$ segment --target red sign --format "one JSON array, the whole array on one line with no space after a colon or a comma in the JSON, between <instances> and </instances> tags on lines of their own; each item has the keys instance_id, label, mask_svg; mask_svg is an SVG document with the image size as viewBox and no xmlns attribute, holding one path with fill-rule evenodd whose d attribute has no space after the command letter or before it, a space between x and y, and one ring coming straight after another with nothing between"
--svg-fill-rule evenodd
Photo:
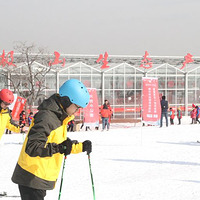
<instances>
[{"instance_id":1,"label":"red sign","mask_svg":"<svg viewBox=\"0 0 200 200\"><path fill-rule=\"evenodd\" d=\"M49 66L56 65L62 63L63 63L62 66L66 65L65 64L65 58L62 59L64 60L59 60L60 55L61 54L55 51L54 53L55 57L55 59L52 63L50 60L49 65Z\"/></svg>"},{"instance_id":2,"label":"red sign","mask_svg":"<svg viewBox=\"0 0 200 200\"><path fill-rule=\"evenodd\" d=\"M15 120L19 120L19 116L24 107L25 103L26 103L26 99L22 97L20 97L18 96L15 103L14 107L12 111L12 119Z\"/></svg>"},{"instance_id":3,"label":"red sign","mask_svg":"<svg viewBox=\"0 0 200 200\"><path fill-rule=\"evenodd\" d=\"M185 68L186 64L193 62L194 60L191 58L194 56L188 53L184 58L186 60L183 62L183 66L179 69L183 70L181 69Z\"/></svg>"},{"instance_id":4,"label":"red sign","mask_svg":"<svg viewBox=\"0 0 200 200\"><path fill-rule=\"evenodd\" d=\"M102 64L101 69L108 68L110 67L106 64L108 64L107 57L108 59L108 53L106 52L105 51L104 58L102 54L100 54L98 59L96 61L98 64L102 59L103 66Z\"/></svg>"},{"instance_id":5,"label":"red sign","mask_svg":"<svg viewBox=\"0 0 200 200\"><path fill-rule=\"evenodd\" d=\"M88 105L85 109L84 107L84 125L87 126L91 126L98 127L99 125L99 111L98 102L97 93L95 88L88 88L88 89L90 96L90 100Z\"/></svg>"},{"instance_id":6,"label":"red sign","mask_svg":"<svg viewBox=\"0 0 200 200\"><path fill-rule=\"evenodd\" d=\"M160 121L161 113L161 108L159 95L158 90L158 79L156 78L149 78L143 77L143 83L142 102L142 119L144 123L154 125L159 125Z\"/></svg>"},{"instance_id":7,"label":"red sign","mask_svg":"<svg viewBox=\"0 0 200 200\"><path fill-rule=\"evenodd\" d=\"M143 59L141 62L143 63L139 66L142 67L146 69L147 69L151 68L153 63L150 61L153 59L149 58L148 59L149 54L146 50L145 52L145 56L144 54Z\"/></svg>"},{"instance_id":8,"label":"red sign","mask_svg":"<svg viewBox=\"0 0 200 200\"><path fill-rule=\"evenodd\" d=\"M13 57L14 51L10 51L6 56L5 54L5 50L3 50L3 52L1 56L0 55L1 60L0 61L0 66L1 64L4 68L8 63L8 66L12 66L11 65L16 67L17 66L13 64L13 60L14 58Z\"/></svg>"}]
</instances>

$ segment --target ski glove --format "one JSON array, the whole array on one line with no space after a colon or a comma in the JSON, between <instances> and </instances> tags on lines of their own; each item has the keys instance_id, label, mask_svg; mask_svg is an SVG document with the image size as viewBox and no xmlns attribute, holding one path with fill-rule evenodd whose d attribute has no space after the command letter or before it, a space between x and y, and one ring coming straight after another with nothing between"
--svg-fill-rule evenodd
<instances>
[{"instance_id":1,"label":"ski glove","mask_svg":"<svg viewBox=\"0 0 200 200\"><path fill-rule=\"evenodd\" d=\"M85 152L86 150L88 156L92 151L92 142L89 140L87 140L83 142L83 152Z\"/></svg>"},{"instance_id":2,"label":"ski glove","mask_svg":"<svg viewBox=\"0 0 200 200\"><path fill-rule=\"evenodd\" d=\"M64 141L58 145L58 149L60 150L58 150L62 155L64 153L65 156L70 154L72 149L72 143L71 139L67 138L68 139Z\"/></svg>"}]
</instances>

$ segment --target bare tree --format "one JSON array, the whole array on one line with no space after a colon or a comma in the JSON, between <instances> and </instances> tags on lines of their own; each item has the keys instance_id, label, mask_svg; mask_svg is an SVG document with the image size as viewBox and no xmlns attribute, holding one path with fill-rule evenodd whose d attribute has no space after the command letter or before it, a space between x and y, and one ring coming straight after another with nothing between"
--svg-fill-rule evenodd
<instances>
[{"instance_id":1,"label":"bare tree","mask_svg":"<svg viewBox=\"0 0 200 200\"><path fill-rule=\"evenodd\" d=\"M26 42L18 42L14 44L14 49L17 53L14 54L14 64L18 66L12 66L8 64L4 66L0 73L2 75L8 80L8 86L16 93L20 96L26 98L28 106L32 110L33 103L40 97L44 96L44 90L47 88L45 84L45 78L51 69L51 68L48 64L50 60L50 57L45 48L36 48L35 44L27 45Z\"/></svg>"}]
</instances>

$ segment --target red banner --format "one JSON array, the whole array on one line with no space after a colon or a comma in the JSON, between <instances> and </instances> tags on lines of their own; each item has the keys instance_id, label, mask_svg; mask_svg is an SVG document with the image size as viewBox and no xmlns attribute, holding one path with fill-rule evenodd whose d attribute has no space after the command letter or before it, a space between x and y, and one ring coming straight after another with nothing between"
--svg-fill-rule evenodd
<instances>
[{"instance_id":1,"label":"red banner","mask_svg":"<svg viewBox=\"0 0 200 200\"><path fill-rule=\"evenodd\" d=\"M14 107L12 111L12 119L15 120L19 120L19 116L24 107L25 103L26 103L26 99L22 97L20 97L18 96L15 103Z\"/></svg>"},{"instance_id":2,"label":"red banner","mask_svg":"<svg viewBox=\"0 0 200 200\"><path fill-rule=\"evenodd\" d=\"M160 100L158 90L158 79L156 78L151 78L143 77L143 84L142 101L143 103L142 108L142 121L147 124L155 125L159 125L160 122L161 112Z\"/></svg>"},{"instance_id":3,"label":"red banner","mask_svg":"<svg viewBox=\"0 0 200 200\"><path fill-rule=\"evenodd\" d=\"M98 127L99 125L99 109L98 102L97 93L95 88L88 88L88 89L90 96L90 100L88 105L85 109L84 107L84 124L85 126L89 126Z\"/></svg>"}]
</instances>

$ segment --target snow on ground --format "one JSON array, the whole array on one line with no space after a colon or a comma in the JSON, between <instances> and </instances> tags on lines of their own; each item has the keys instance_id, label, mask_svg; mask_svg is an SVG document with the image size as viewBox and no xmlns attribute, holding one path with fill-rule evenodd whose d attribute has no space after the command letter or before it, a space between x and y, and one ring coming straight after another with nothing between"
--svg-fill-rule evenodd
<instances>
[{"instance_id":1,"label":"snow on ground","mask_svg":"<svg viewBox=\"0 0 200 200\"><path fill-rule=\"evenodd\" d=\"M182 125L177 125L176 120L174 126L165 127L165 123L162 128L151 126L142 127L140 123L136 124L111 124L111 128L109 132L94 131L88 132L83 131L77 132L71 132L67 135L72 139L77 139L81 141L88 139L93 142L93 151L91 154L91 164L94 181L96 200L124 200L122 199L131 200L135 199L138 200L178 200L182 199L189 200L194 200L199 199L200 177L200 143L196 143L200 138L200 124L190 125L191 119L185 116L182 121ZM67 156L61 199L88 200L93 200L92 186L87 155L84 153L74 155ZM3 135L0 144L0 191L7 191L9 195L19 195L18 186L11 181L11 177L19 155L22 146L23 136L22 134ZM56 189L47 192L46 200L54 200L58 199L61 176L61 172L55 188ZM8 197L4 199L21 199L19 198Z\"/></svg>"}]
</instances>

